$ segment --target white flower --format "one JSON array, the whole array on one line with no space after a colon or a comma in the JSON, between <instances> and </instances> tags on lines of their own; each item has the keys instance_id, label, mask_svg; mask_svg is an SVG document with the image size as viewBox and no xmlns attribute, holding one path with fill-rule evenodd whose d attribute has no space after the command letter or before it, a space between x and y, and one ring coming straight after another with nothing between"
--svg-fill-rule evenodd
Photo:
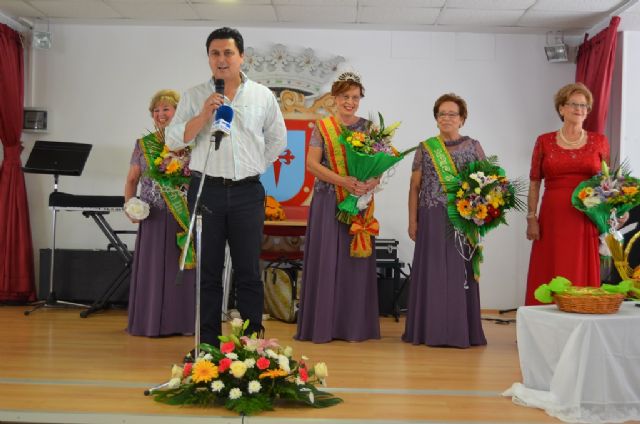
<instances>
[{"instance_id":1,"label":"white flower","mask_svg":"<svg viewBox=\"0 0 640 424\"><path fill-rule=\"evenodd\" d=\"M249 369L254 368L255 364L256 364L256 360L252 358L246 358L244 362L247 368Z\"/></svg>"},{"instance_id":2,"label":"white flower","mask_svg":"<svg viewBox=\"0 0 640 424\"><path fill-rule=\"evenodd\" d=\"M293 352L293 348L289 346L286 346L284 350L283 354L288 357L291 357Z\"/></svg>"},{"instance_id":3,"label":"white flower","mask_svg":"<svg viewBox=\"0 0 640 424\"><path fill-rule=\"evenodd\" d=\"M301 380L299 376L298 375L295 379L295 384L301 386L299 385L304 385L305 383Z\"/></svg>"},{"instance_id":4,"label":"white flower","mask_svg":"<svg viewBox=\"0 0 640 424\"><path fill-rule=\"evenodd\" d=\"M272 349L266 349L265 351L265 355L269 358L274 359L278 359L278 354L273 351Z\"/></svg>"},{"instance_id":5,"label":"white flower","mask_svg":"<svg viewBox=\"0 0 640 424\"><path fill-rule=\"evenodd\" d=\"M242 328L243 324L243 320L239 318L234 318L231 322L230 324L232 328Z\"/></svg>"},{"instance_id":6,"label":"white flower","mask_svg":"<svg viewBox=\"0 0 640 424\"><path fill-rule=\"evenodd\" d=\"M323 361L314 365L314 372L317 378L322 380L328 376L328 370L326 365Z\"/></svg>"},{"instance_id":7,"label":"white flower","mask_svg":"<svg viewBox=\"0 0 640 424\"><path fill-rule=\"evenodd\" d=\"M172 378L181 378L183 374L183 367L175 364L172 367L171 374Z\"/></svg>"},{"instance_id":8,"label":"white flower","mask_svg":"<svg viewBox=\"0 0 640 424\"><path fill-rule=\"evenodd\" d=\"M219 392L225 387L224 383L220 380L216 380L211 383L211 388L213 392Z\"/></svg>"},{"instance_id":9,"label":"white flower","mask_svg":"<svg viewBox=\"0 0 640 424\"><path fill-rule=\"evenodd\" d=\"M149 213L149 205L145 202L135 197L131 197L124 205L124 209L127 215L133 219L138 220L143 220L148 217Z\"/></svg>"},{"instance_id":10,"label":"white flower","mask_svg":"<svg viewBox=\"0 0 640 424\"><path fill-rule=\"evenodd\" d=\"M238 359L238 355L236 353L232 352L225 354L226 357L233 360L237 360Z\"/></svg>"},{"instance_id":11,"label":"white flower","mask_svg":"<svg viewBox=\"0 0 640 424\"><path fill-rule=\"evenodd\" d=\"M589 196L582 200L583 204L588 208L595 206L601 203L601 201L599 197L597 196Z\"/></svg>"},{"instance_id":12,"label":"white flower","mask_svg":"<svg viewBox=\"0 0 640 424\"><path fill-rule=\"evenodd\" d=\"M303 355L302 354L301 359L307 361L309 358Z\"/></svg>"},{"instance_id":13,"label":"white flower","mask_svg":"<svg viewBox=\"0 0 640 424\"><path fill-rule=\"evenodd\" d=\"M289 360L289 358L283 355L279 355L278 358L278 364L279 368L288 373L290 373Z\"/></svg>"},{"instance_id":14,"label":"white flower","mask_svg":"<svg viewBox=\"0 0 640 424\"><path fill-rule=\"evenodd\" d=\"M249 394L256 393L260 391L262 387L260 383L257 380L253 380L249 382L248 387L248 392Z\"/></svg>"},{"instance_id":15,"label":"white flower","mask_svg":"<svg viewBox=\"0 0 640 424\"><path fill-rule=\"evenodd\" d=\"M242 393L240 389L238 388L234 388L230 390L229 394L229 398L233 400L237 399L241 397L242 397Z\"/></svg>"},{"instance_id":16,"label":"white flower","mask_svg":"<svg viewBox=\"0 0 640 424\"><path fill-rule=\"evenodd\" d=\"M174 389L179 387L181 382L181 378L175 377L177 378L171 378L168 383L167 388L170 389Z\"/></svg>"},{"instance_id":17,"label":"white flower","mask_svg":"<svg viewBox=\"0 0 640 424\"><path fill-rule=\"evenodd\" d=\"M211 361L213 360L213 356L210 354L208 353L204 355L203 359L206 360Z\"/></svg>"}]
</instances>

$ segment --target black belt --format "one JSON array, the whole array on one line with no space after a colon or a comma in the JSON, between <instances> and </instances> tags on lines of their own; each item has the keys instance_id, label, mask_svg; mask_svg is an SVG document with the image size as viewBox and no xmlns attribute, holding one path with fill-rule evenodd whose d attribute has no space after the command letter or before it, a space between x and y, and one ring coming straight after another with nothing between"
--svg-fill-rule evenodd
<instances>
[{"instance_id":1,"label":"black belt","mask_svg":"<svg viewBox=\"0 0 640 424\"><path fill-rule=\"evenodd\" d=\"M228 179L221 177L217 177L205 175L206 181L210 182L215 185L234 186L258 182L260 182L259 175L251 176L238 180ZM192 170L191 173L193 177L202 178L202 172Z\"/></svg>"}]
</instances>

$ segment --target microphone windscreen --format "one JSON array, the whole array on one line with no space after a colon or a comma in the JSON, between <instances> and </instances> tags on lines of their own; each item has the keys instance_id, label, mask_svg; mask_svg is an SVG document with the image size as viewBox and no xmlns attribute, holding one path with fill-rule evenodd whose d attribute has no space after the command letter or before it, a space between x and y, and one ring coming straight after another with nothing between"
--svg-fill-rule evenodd
<instances>
[{"instance_id":1,"label":"microphone windscreen","mask_svg":"<svg viewBox=\"0 0 640 424\"><path fill-rule=\"evenodd\" d=\"M215 116L213 127L213 131L214 137L220 138L222 134L230 134L231 130L231 122L233 118L233 110L230 106L226 105L221 105L217 110Z\"/></svg>"},{"instance_id":2,"label":"microphone windscreen","mask_svg":"<svg viewBox=\"0 0 640 424\"><path fill-rule=\"evenodd\" d=\"M220 119L230 123L232 121L234 113L232 108L230 106L222 104L216 111L215 117L215 121L218 121Z\"/></svg>"}]
</instances>

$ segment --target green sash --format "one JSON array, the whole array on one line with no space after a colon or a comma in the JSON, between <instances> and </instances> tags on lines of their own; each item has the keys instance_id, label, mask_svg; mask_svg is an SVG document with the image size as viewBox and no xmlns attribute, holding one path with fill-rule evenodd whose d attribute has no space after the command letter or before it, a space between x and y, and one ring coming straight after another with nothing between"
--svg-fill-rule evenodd
<instances>
[{"instance_id":1,"label":"green sash","mask_svg":"<svg viewBox=\"0 0 640 424\"><path fill-rule=\"evenodd\" d=\"M449 191L450 184L455 184L458 180L458 172L449 152L446 148L442 139L439 135L423 141L424 146L431 158L443 189L446 196ZM480 270L480 264L483 259L482 250L482 246L479 242L479 236L476 230L473 234L465 234L465 235L471 247L476 249L471 260L475 280L479 282Z\"/></svg>"},{"instance_id":2,"label":"green sash","mask_svg":"<svg viewBox=\"0 0 640 424\"><path fill-rule=\"evenodd\" d=\"M172 181L169 177L153 177L159 173L155 164L155 159L159 157L163 150L164 146L164 141L162 136L157 133L151 133L139 140L139 144L147 164L148 169L155 171L149 175L158 185L162 196L167 207L183 231L176 233L176 239L177 245L182 251L185 245L189 226L189 209L186 201L186 197ZM195 247L191 241L185 261L185 269L193 269L195 266Z\"/></svg>"}]
</instances>

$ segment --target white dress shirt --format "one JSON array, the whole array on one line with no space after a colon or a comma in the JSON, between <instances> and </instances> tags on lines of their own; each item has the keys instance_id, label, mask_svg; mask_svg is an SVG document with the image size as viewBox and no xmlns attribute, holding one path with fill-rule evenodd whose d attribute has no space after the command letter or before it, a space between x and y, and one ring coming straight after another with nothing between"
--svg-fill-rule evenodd
<instances>
[{"instance_id":1,"label":"white dress shirt","mask_svg":"<svg viewBox=\"0 0 640 424\"><path fill-rule=\"evenodd\" d=\"M225 97L225 103L232 107L234 114L231 123L230 135L223 138L217 151L212 148L206 171L203 166L211 144L213 116L190 143L184 144L184 133L187 122L199 114L205 99L216 91L213 79L187 90L182 96L170 125L166 128L165 141L170 150L179 150L187 146L192 146L190 169L212 176L236 180L264 173L269 165L274 162L286 146L286 126L276 98L269 88L249 79L242 72L241 77L242 81L231 103Z\"/></svg>"}]
</instances>

